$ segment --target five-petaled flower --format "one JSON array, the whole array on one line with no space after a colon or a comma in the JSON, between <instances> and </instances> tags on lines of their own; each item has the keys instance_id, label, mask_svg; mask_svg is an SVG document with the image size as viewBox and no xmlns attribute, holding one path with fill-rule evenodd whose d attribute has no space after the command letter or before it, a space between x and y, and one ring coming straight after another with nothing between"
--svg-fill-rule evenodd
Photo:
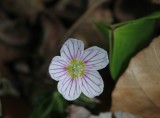
<instances>
[{"instance_id":1,"label":"five-petaled flower","mask_svg":"<svg viewBox=\"0 0 160 118\"><path fill-rule=\"evenodd\" d=\"M49 67L49 72L53 80L59 81L58 84L58 91L62 94L65 99L70 100L74 100L78 98L80 96L81 92L90 98L92 98L101 94L103 90L104 86L104 84L102 78L97 70L99 70L106 67L109 63L108 56L107 52L103 49L96 46L91 47L85 50L84 49L84 45L82 41L77 39L69 38L64 44L60 51L60 55L62 56L56 56L53 58L51 63Z\"/></svg>"}]
</instances>

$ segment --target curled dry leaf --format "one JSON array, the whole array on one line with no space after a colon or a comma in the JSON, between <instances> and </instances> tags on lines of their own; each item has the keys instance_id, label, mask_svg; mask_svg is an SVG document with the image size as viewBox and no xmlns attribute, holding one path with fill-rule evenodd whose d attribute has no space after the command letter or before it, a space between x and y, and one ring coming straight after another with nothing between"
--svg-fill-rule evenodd
<instances>
[{"instance_id":1,"label":"curled dry leaf","mask_svg":"<svg viewBox=\"0 0 160 118\"><path fill-rule=\"evenodd\" d=\"M150 46L143 50L139 53L133 58L132 59L129 65L129 66L125 72L119 79L113 92L112 97L112 105L111 110L113 111L118 110L125 111L142 116L146 118L159 118L160 114L160 36L156 38L155 38L151 44L150 45Z\"/></svg>"}]
</instances>

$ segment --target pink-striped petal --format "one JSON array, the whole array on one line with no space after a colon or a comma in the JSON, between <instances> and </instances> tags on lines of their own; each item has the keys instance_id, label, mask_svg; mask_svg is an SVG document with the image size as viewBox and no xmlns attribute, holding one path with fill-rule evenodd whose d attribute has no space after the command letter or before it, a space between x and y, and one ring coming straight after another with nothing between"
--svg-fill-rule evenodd
<instances>
[{"instance_id":1,"label":"pink-striped petal","mask_svg":"<svg viewBox=\"0 0 160 118\"><path fill-rule=\"evenodd\" d=\"M104 84L102 78L98 72L99 71L87 71L84 76L84 77L80 79L81 81L81 89L84 94L85 95L89 97L90 98L94 98L92 97L98 96L103 92Z\"/></svg>"},{"instance_id":2,"label":"pink-striped petal","mask_svg":"<svg viewBox=\"0 0 160 118\"><path fill-rule=\"evenodd\" d=\"M86 69L89 70L99 70L105 68L108 64L109 63L108 56L107 52L103 49L96 46L93 46L93 47L86 49L83 54L81 59L85 62Z\"/></svg>"},{"instance_id":3,"label":"pink-striped petal","mask_svg":"<svg viewBox=\"0 0 160 118\"><path fill-rule=\"evenodd\" d=\"M57 81L58 81L66 77L67 76L69 76L66 70L67 62L59 56L57 56L53 58L51 63L49 67L49 73L52 79L56 80Z\"/></svg>"},{"instance_id":4,"label":"pink-striped petal","mask_svg":"<svg viewBox=\"0 0 160 118\"><path fill-rule=\"evenodd\" d=\"M84 49L84 45L82 41L80 40L75 39L71 38L70 38L64 43L63 48L62 46L60 53L61 51L61 57L65 58L68 62L69 61L76 58L78 59L82 56Z\"/></svg>"},{"instance_id":5,"label":"pink-striped petal","mask_svg":"<svg viewBox=\"0 0 160 118\"><path fill-rule=\"evenodd\" d=\"M58 82L58 91L62 94L65 99L71 101L69 100L74 100L78 98L80 95L81 91L79 81L79 79L74 79L70 77L66 77L66 78Z\"/></svg>"}]
</instances>

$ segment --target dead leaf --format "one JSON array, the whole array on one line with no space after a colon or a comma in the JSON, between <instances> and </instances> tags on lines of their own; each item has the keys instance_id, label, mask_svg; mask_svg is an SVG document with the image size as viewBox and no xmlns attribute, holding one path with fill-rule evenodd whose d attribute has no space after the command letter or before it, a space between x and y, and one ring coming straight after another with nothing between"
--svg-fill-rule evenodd
<instances>
[{"instance_id":1,"label":"dead leaf","mask_svg":"<svg viewBox=\"0 0 160 118\"><path fill-rule=\"evenodd\" d=\"M133 115L127 112L114 112L113 115L114 117L112 118L141 118L143 117Z\"/></svg>"},{"instance_id":2,"label":"dead leaf","mask_svg":"<svg viewBox=\"0 0 160 118\"><path fill-rule=\"evenodd\" d=\"M89 111L85 108L81 106L71 105L68 107L68 110L69 114L67 118L143 118L141 117L135 116L129 113L125 112L107 112L101 113L98 115L94 115L89 112L91 111Z\"/></svg>"},{"instance_id":3,"label":"dead leaf","mask_svg":"<svg viewBox=\"0 0 160 118\"><path fill-rule=\"evenodd\" d=\"M112 113L110 112L106 112L104 113L100 113L98 116L94 115L93 115L88 118L113 118L112 115Z\"/></svg>"},{"instance_id":4,"label":"dead leaf","mask_svg":"<svg viewBox=\"0 0 160 118\"><path fill-rule=\"evenodd\" d=\"M160 114L160 36L156 38L151 42L150 46L143 50L139 53L133 58L132 58L128 68L125 72L119 79L113 92L112 97L112 106L110 110L115 111L119 110L129 112L138 115L143 116L146 118L159 118Z\"/></svg>"},{"instance_id":5,"label":"dead leaf","mask_svg":"<svg viewBox=\"0 0 160 118\"><path fill-rule=\"evenodd\" d=\"M118 111L120 112L108 112L100 113L98 116L92 115L88 118L141 118L143 117L136 116L126 112L122 112Z\"/></svg>"},{"instance_id":6,"label":"dead leaf","mask_svg":"<svg viewBox=\"0 0 160 118\"><path fill-rule=\"evenodd\" d=\"M68 108L68 116L69 114L68 118L89 118L89 117L91 114L86 108L79 106L74 105L70 105Z\"/></svg>"}]
</instances>

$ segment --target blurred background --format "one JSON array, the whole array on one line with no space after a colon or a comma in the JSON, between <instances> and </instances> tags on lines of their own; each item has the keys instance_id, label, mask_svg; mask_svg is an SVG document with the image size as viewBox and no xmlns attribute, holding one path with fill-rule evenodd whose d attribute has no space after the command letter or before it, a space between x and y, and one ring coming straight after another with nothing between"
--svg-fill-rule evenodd
<instances>
[{"instance_id":1,"label":"blurred background","mask_svg":"<svg viewBox=\"0 0 160 118\"><path fill-rule=\"evenodd\" d=\"M100 71L105 84L104 92L99 97L92 99L87 98L83 95L77 100L70 102L66 101L57 91L57 82L51 79L48 73L48 67L53 57L59 54L62 45L70 36L81 40L85 43L85 48L96 45L108 51L108 43L101 33L94 24L94 22L100 22L110 24L120 23L125 21L137 19L150 14L156 11L160 10L160 0L94 0L1 0L0 3L0 99L0 117L7 118L60 118L71 117L71 114L77 109L76 105L83 107L79 109L85 108L92 114L97 115L101 112L109 111L111 106L111 95L116 82L111 79L108 67ZM76 118L78 116L72 116L72 118Z\"/></svg>"}]
</instances>

